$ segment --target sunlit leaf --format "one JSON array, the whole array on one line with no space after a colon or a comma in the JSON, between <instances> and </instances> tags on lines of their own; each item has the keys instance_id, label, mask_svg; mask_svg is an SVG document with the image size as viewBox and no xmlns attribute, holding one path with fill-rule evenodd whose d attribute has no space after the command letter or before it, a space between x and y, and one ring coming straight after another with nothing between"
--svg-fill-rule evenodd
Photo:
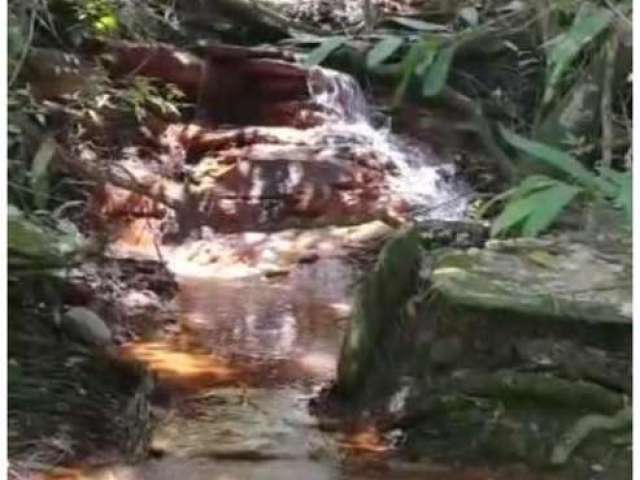
<instances>
[{"instance_id":1,"label":"sunlit leaf","mask_svg":"<svg viewBox=\"0 0 640 480\"><path fill-rule=\"evenodd\" d=\"M111 33L115 32L118 28L118 19L113 15L106 15L101 17L94 23L94 27L97 32L104 33Z\"/></svg>"}]
</instances>

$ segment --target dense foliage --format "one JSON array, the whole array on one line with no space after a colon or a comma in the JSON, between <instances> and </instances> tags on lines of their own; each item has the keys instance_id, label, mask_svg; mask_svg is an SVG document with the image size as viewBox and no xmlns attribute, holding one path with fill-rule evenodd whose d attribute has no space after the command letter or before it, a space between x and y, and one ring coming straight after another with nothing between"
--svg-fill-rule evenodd
<instances>
[{"instance_id":1,"label":"dense foliage","mask_svg":"<svg viewBox=\"0 0 640 480\"><path fill-rule=\"evenodd\" d=\"M503 205L493 227L493 234L535 236L548 229L570 203L604 201L623 210L627 221L631 219L631 78L631 1L600 4L585 2L500 2L483 9L468 5L454 12L448 23L435 23L413 18L392 18L383 23L369 36L354 38L342 35L318 40L319 44L308 54L307 63L330 63L349 52L351 59L359 59L368 76L375 78L390 77L395 82L394 105L398 107L407 96L413 101L434 104L463 99L475 129L498 139L518 174L507 168L502 169L518 185L493 199L480 210L490 214L496 205ZM473 71L470 66L479 59L483 62L484 71ZM491 78L487 70L511 72ZM528 99L516 90L524 85Z\"/></svg>"}]
</instances>

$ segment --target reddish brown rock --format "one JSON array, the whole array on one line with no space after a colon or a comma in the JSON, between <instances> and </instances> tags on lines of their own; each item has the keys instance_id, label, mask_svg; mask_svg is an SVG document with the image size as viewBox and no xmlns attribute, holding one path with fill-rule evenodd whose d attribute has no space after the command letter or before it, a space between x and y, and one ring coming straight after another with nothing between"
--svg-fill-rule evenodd
<instances>
[{"instance_id":1,"label":"reddish brown rock","mask_svg":"<svg viewBox=\"0 0 640 480\"><path fill-rule=\"evenodd\" d=\"M198 109L200 117L206 120L218 123L226 123L238 125L278 125L271 116L271 107L282 102L303 101L308 99L307 76L306 70L293 64L270 59L252 58L239 55L231 55L226 52L212 51L208 55L199 97Z\"/></svg>"},{"instance_id":2,"label":"reddish brown rock","mask_svg":"<svg viewBox=\"0 0 640 480\"><path fill-rule=\"evenodd\" d=\"M184 92L188 97L193 99L197 98L204 69L204 62L196 56L186 51L181 50L167 44L156 43L152 44L145 44L122 41L110 41L107 45L107 51L110 61L108 66L112 74L119 76L142 76L157 79L164 82L174 84Z\"/></svg>"},{"instance_id":3,"label":"reddish brown rock","mask_svg":"<svg viewBox=\"0 0 640 480\"><path fill-rule=\"evenodd\" d=\"M54 49L32 47L25 63L24 74L36 99L43 100L59 99L69 95L75 94L88 88L97 79L97 70L94 64L81 56Z\"/></svg>"},{"instance_id":4,"label":"reddish brown rock","mask_svg":"<svg viewBox=\"0 0 640 480\"><path fill-rule=\"evenodd\" d=\"M192 100L198 100L199 119L217 123L228 123L238 125L290 125L289 116L300 123L295 114L295 102L308 101L307 71L300 66L281 60L291 58L281 52L220 45L208 48L205 61L189 52L162 43L146 44L123 41L109 41L106 50L111 61L107 64L111 73L117 77L136 76L148 77L176 85Z\"/></svg>"},{"instance_id":5,"label":"reddish brown rock","mask_svg":"<svg viewBox=\"0 0 640 480\"><path fill-rule=\"evenodd\" d=\"M142 75L177 84L192 98L199 97L199 108L205 119L195 124L152 125L147 134L122 151L120 165L134 165L138 184L134 194L107 184L96 197L100 215L107 223L125 218L161 218L172 208L183 236L205 225L221 232L270 231L299 227L358 224L376 219L391 219L404 207L394 202L389 190L385 160L360 133L330 128L340 115L326 110L330 106L314 103L308 92L309 70L285 61L275 52L223 46L209 47L206 62L170 46L113 42L108 45L115 58L111 65L113 75ZM111 182L123 188L126 178L119 183Z\"/></svg>"}]
</instances>

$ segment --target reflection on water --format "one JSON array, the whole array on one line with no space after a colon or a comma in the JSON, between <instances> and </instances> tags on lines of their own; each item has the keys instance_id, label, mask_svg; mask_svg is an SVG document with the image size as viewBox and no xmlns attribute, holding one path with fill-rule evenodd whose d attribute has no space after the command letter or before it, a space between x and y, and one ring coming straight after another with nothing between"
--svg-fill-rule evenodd
<instances>
[{"instance_id":1,"label":"reflection on water","mask_svg":"<svg viewBox=\"0 0 640 480\"><path fill-rule=\"evenodd\" d=\"M306 394L309 387L317 386L334 378L340 341L344 324L349 311L349 293L355 277L350 267L338 260L328 258L311 265L301 265L286 277L270 280L258 276L232 280L193 278L183 278L176 301L183 332L170 342L160 341L138 343L125 346L124 353L129 357L142 361L158 374L159 378L175 386L202 388L217 385L247 385L255 387L299 384Z\"/></svg>"},{"instance_id":2,"label":"reflection on water","mask_svg":"<svg viewBox=\"0 0 640 480\"><path fill-rule=\"evenodd\" d=\"M350 269L338 260L327 259L315 265L300 266L286 278L271 281L256 277L232 281L184 279L177 302L187 327L198 332L199 339L217 353L234 357L258 359L263 362L282 360L300 361L306 365L315 358L324 363L337 355L340 333L339 325L348 310L348 293L353 277Z\"/></svg>"},{"instance_id":3,"label":"reflection on water","mask_svg":"<svg viewBox=\"0 0 640 480\"><path fill-rule=\"evenodd\" d=\"M134 466L120 465L89 469L67 470L64 474L46 478L106 480L342 480L388 479L415 480L481 480L534 479L539 477L477 469L445 467L427 463L414 464L396 460L387 438L366 425L344 432L324 433L308 410L308 401L319 387L334 378L338 352L352 288L356 275L347 264L335 259L323 259L313 264L300 266L288 276L273 280L257 277L234 280L183 278L177 304L183 326L183 332L172 340L155 340L125 346L124 354L144 362L158 374L159 381L176 401L170 403L170 413L155 427L150 447L159 457Z\"/></svg>"}]
</instances>

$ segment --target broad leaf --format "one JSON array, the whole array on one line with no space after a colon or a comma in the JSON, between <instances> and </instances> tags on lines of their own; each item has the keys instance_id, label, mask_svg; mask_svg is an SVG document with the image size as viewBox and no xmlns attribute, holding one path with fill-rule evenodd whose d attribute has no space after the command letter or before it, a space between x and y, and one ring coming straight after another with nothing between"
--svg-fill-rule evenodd
<instances>
[{"instance_id":1,"label":"broad leaf","mask_svg":"<svg viewBox=\"0 0 640 480\"><path fill-rule=\"evenodd\" d=\"M550 188L528 196L527 200L536 202L536 207L524 222L522 229L523 236L528 237L533 237L537 236L548 228L559 216L564 209L582 189L571 185L562 183L558 183Z\"/></svg>"},{"instance_id":2,"label":"broad leaf","mask_svg":"<svg viewBox=\"0 0 640 480\"><path fill-rule=\"evenodd\" d=\"M401 78L394 93L393 102L393 106L398 106L401 102L405 94L415 70L421 59L421 55L423 54L424 50L423 42L421 41L413 44L403 60L401 70Z\"/></svg>"},{"instance_id":3,"label":"broad leaf","mask_svg":"<svg viewBox=\"0 0 640 480\"><path fill-rule=\"evenodd\" d=\"M533 210L536 206L527 197L508 203L503 211L494 221L492 225L491 232L491 236L497 236L507 232L522 222Z\"/></svg>"},{"instance_id":4,"label":"broad leaf","mask_svg":"<svg viewBox=\"0 0 640 480\"><path fill-rule=\"evenodd\" d=\"M368 53L366 62L368 68L374 68L381 64L391 57L404 43L404 38L397 36L387 36L375 45Z\"/></svg>"},{"instance_id":5,"label":"broad leaf","mask_svg":"<svg viewBox=\"0 0 640 480\"><path fill-rule=\"evenodd\" d=\"M485 203L482 206L477 212L480 217L484 217L487 212L495 205L500 202L510 199L514 199L519 198L537 190L547 188L556 183L558 181L543 175L530 175L523 180L519 185L497 195L493 197Z\"/></svg>"},{"instance_id":6,"label":"broad leaf","mask_svg":"<svg viewBox=\"0 0 640 480\"><path fill-rule=\"evenodd\" d=\"M318 47L310 52L305 60L305 65L310 66L318 65L325 61L332 53L347 43L347 38L343 36L334 36L336 37L331 37L322 42Z\"/></svg>"},{"instance_id":7,"label":"broad leaf","mask_svg":"<svg viewBox=\"0 0 640 480\"><path fill-rule=\"evenodd\" d=\"M542 143L530 140L517 134L500 125L500 131L504 139L510 144L516 148L528 154L531 158L536 159L572 177L585 187L609 195L614 193L611 185L600 178L567 153Z\"/></svg>"},{"instance_id":8,"label":"broad leaf","mask_svg":"<svg viewBox=\"0 0 640 480\"><path fill-rule=\"evenodd\" d=\"M446 84L451 64L453 60L457 46L453 44L444 47L439 50L430 66L427 70L423 78L422 93L425 97L435 96L441 93Z\"/></svg>"},{"instance_id":9,"label":"broad leaf","mask_svg":"<svg viewBox=\"0 0 640 480\"><path fill-rule=\"evenodd\" d=\"M494 221L491 232L493 236L501 235L519 226L523 236L536 236L548 228L564 209L582 189L557 181L549 186L509 202L504 210Z\"/></svg>"},{"instance_id":10,"label":"broad leaf","mask_svg":"<svg viewBox=\"0 0 640 480\"><path fill-rule=\"evenodd\" d=\"M8 217L8 226L7 245L10 252L13 251L31 257L50 257L55 256L54 240L45 229L27 220L20 210L13 206L10 206Z\"/></svg>"},{"instance_id":11,"label":"broad leaf","mask_svg":"<svg viewBox=\"0 0 640 480\"><path fill-rule=\"evenodd\" d=\"M415 74L419 76L423 76L426 70L432 65L435 58L441 46L441 41L427 39L422 42L422 46L421 59L415 68Z\"/></svg>"},{"instance_id":12,"label":"broad leaf","mask_svg":"<svg viewBox=\"0 0 640 480\"><path fill-rule=\"evenodd\" d=\"M13 205L9 205L8 212L8 227L7 244L9 251L27 258L34 263L52 263L62 265L68 255L83 247L84 240L77 228L69 221L58 223L59 229L54 229L35 222L25 216L22 211Z\"/></svg>"},{"instance_id":13,"label":"broad leaf","mask_svg":"<svg viewBox=\"0 0 640 480\"><path fill-rule=\"evenodd\" d=\"M554 97L559 83L579 53L599 34L609 26L614 18L614 14L610 9L603 7L596 7L592 4L585 2L578 12L570 29L552 44L552 48L548 55L548 67L545 91L543 99L543 105L549 104Z\"/></svg>"}]
</instances>

